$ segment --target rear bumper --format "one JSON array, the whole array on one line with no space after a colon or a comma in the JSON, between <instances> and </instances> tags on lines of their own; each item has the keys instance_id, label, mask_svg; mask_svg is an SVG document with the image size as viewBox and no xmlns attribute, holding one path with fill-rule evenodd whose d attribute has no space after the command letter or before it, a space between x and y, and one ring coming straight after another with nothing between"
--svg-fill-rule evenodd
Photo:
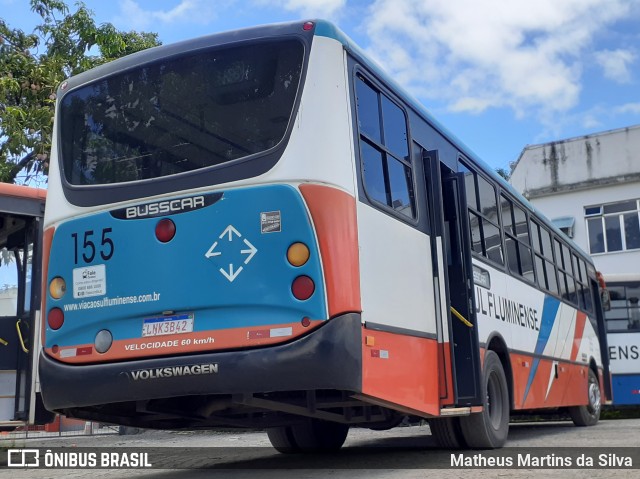
<instances>
[{"instance_id":1,"label":"rear bumper","mask_svg":"<svg viewBox=\"0 0 640 479\"><path fill-rule=\"evenodd\" d=\"M362 326L359 314L350 313L335 318L306 336L286 344L248 350L208 353L101 364L77 365L62 364L41 352L39 362L39 375L44 403L47 410L58 411L73 408L87 408L106 404L195 395L259 393L285 391L331 389L359 392L362 388Z\"/></svg>"}]
</instances>

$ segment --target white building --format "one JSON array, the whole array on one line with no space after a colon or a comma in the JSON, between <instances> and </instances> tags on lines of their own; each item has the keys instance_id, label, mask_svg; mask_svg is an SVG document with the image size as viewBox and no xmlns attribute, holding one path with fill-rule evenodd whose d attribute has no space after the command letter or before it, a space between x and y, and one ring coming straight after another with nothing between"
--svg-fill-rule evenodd
<instances>
[{"instance_id":1,"label":"white building","mask_svg":"<svg viewBox=\"0 0 640 479\"><path fill-rule=\"evenodd\" d=\"M608 332L613 333L629 333L638 328L638 334L608 334L608 340L612 371L614 375L614 402L622 404L640 404L640 322L635 321L640 315L638 300L640 296L640 125L631 127L526 147L512 170L510 182L519 191L538 209L549 218L581 247L591 254L597 269L603 273L612 296L612 309L606 315Z\"/></svg>"}]
</instances>

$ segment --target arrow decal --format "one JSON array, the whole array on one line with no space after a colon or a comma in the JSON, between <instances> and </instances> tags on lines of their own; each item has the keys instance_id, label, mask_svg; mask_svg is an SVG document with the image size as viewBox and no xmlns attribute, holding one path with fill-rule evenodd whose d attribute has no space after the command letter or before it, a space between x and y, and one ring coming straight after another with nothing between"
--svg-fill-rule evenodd
<instances>
[{"instance_id":1,"label":"arrow decal","mask_svg":"<svg viewBox=\"0 0 640 479\"><path fill-rule=\"evenodd\" d=\"M214 252L214 251L218 244L217 240L216 242L213 243L209 250L205 253L205 257L208 259L212 257L218 256L222 254L221 252Z\"/></svg>"},{"instance_id":2,"label":"arrow decal","mask_svg":"<svg viewBox=\"0 0 640 479\"><path fill-rule=\"evenodd\" d=\"M221 239L226 235L228 235L228 240L231 241L233 240L233 234L238 235L236 236L241 237L241 234L232 226L234 225L229 225L223 232L219 237Z\"/></svg>"},{"instance_id":3,"label":"arrow decal","mask_svg":"<svg viewBox=\"0 0 640 479\"><path fill-rule=\"evenodd\" d=\"M230 282L233 282L243 270L243 265L235 269L234 263L230 263L228 269L219 268L219 272ZM243 260L245 265L249 263L254 257L258 250L248 239L242 239L247 249L241 249L240 254L248 256ZM243 238L241 234L234 226L230 224L223 231L219 236L221 240L226 237L229 242L232 243L235 235L239 238ZM227 254L224 244L222 247L222 251L216 251L216 248L219 246L218 241L215 241L204 255L208 259L225 254Z\"/></svg>"},{"instance_id":4,"label":"arrow decal","mask_svg":"<svg viewBox=\"0 0 640 479\"><path fill-rule=\"evenodd\" d=\"M244 243L246 244L249 249L241 250L240 253L243 254L248 254L249 256L245 259L244 264L248 264L248 263L258 251L247 239L244 239Z\"/></svg>"},{"instance_id":5,"label":"arrow decal","mask_svg":"<svg viewBox=\"0 0 640 479\"><path fill-rule=\"evenodd\" d=\"M229 264L229 272L228 272L222 268L218 270L231 282L233 282L243 269L242 265L234 272L233 264Z\"/></svg>"}]
</instances>

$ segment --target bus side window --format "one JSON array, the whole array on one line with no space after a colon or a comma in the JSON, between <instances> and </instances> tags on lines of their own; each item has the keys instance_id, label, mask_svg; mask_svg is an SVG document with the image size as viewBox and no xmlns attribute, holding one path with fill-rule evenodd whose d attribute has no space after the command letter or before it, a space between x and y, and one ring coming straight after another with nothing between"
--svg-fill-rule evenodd
<instances>
[{"instance_id":1,"label":"bus side window","mask_svg":"<svg viewBox=\"0 0 640 479\"><path fill-rule=\"evenodd\" d=\"M502 243L499 226L498 212L495 187L464 163L460 161L459 172L463 173L465 178L465 188L469 213L469 219L473 250L474 252L500 264L504 264L502 249Z\"/></svg>"},{"instance_id":2,"label":"bus side window","mask_svg":"<svg viewBox=\"0 0 640 479\"><path fill-rule=\"evenodd\" d=\"M404 111L387 96L358 74L356 81L356 96L358 127L360 131L360 147L365 191L370 200L381 204L408 218L415 218L415 203L411 162L409 154L407 122Z\"/></svg>"}]
</instances>

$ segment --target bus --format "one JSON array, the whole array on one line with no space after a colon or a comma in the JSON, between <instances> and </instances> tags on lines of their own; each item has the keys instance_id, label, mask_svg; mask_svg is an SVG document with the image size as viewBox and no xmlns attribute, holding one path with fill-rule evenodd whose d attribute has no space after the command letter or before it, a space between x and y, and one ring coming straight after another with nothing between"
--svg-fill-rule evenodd
<instances>
[{"instance_id":1,"label":"bus","mask_svg":"<svg viewBox=\"0 0 640 479\"><path fill-rule=\"evenodd\" d=\"M306 21L244 29L155 48L111 62L67 80L59 87L44 237L46 292L40 375L46 408L67 416L128 426L159 429L264 428L277 451L300 452L341 447L351 426L390 429L405 420L428 420L437 443L449 447L496 448L506 443L511 412L564 410L581 426L595 424L608 394L604 324L594 266L591 260L397 85L333 24L323 21Z\"/></svg>"},{"instance_id":2,"label":"bus","mask_svg":"<svg viewBox=\"0 0 640 479\"><path fill-rule=\"evenodd\" d=\"M626 406L640 406L640 308L639 304L640 292L640 274L608 274L604 276L610 297L611 307L605 314L607 330L607 337L613 392L613 407Z\"/></svg>"},{"instance_id":3,"label":"bus","mask_svg":"<svg viewBox=\"0 0 640 479\"><path fill-rule=\"evenodd\" d=\"M41 259L41 245L46 190L10 184L0 183L0 431L9 431L22 426L50 423L55 416L44 408L37 378L37 368L40 349Z\"/></svg>"}]
</instances>

